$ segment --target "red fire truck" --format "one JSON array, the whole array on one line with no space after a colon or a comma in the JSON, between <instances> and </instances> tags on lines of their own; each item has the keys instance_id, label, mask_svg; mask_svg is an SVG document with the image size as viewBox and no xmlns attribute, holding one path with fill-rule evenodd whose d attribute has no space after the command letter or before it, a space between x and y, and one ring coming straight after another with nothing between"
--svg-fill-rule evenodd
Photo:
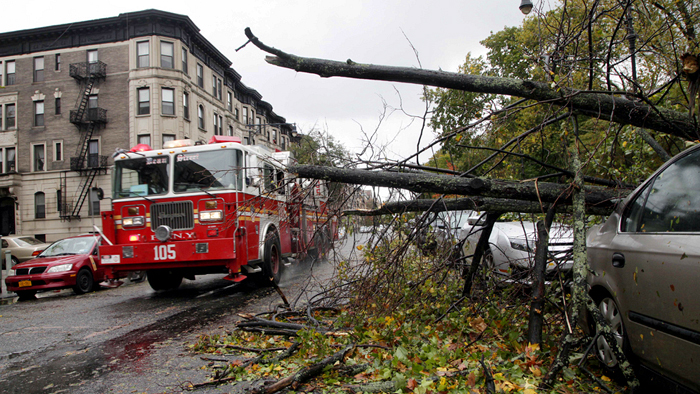
<instances>
[{"instance_id":1,"label":"red fire truck","mask_svg":"<svg viewBox=\"0 0 700 394\"><path fill-rule=\"evenodd\" d=\"M184 278L193 279L196 274L227 273L226 279L238 282L252 275L264 282L279 282L281 272L290 258L299 261L308 255L317 255L325 251L335 237L337 222L326 206L327 190L322 182L297 180L284 169L295 161L289 152L274 152L261 146L242 145L240 138L215 136L206 144L197 145L188 140L169 141L161 150L152 150L146 145L140 145L116 155L112 183L112 210L102 212L103 238L100 253L107 279L114 281L134 271L146 271L149 283L154 290L176 289Z\"/></svg>"}]
</instances>

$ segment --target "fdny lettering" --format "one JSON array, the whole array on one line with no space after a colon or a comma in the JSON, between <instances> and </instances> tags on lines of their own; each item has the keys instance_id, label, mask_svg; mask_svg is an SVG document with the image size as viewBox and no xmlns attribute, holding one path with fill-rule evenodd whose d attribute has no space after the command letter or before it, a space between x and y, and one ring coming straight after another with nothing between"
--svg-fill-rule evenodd
<instances>
[{"instance_id":1,"label":"fdny lettering","mask_svg":"<svg viewBox=\"0 0 700 394\"><path fill-rule=\"evenodd\" d=\"M194 232L176 232L172 234L172 238L170 239L176 240L180 240L195 239L196 237L196 233ZM151 241L156 241L156 239L155 235L151 235Z\"/></svg>"}]
</instances>

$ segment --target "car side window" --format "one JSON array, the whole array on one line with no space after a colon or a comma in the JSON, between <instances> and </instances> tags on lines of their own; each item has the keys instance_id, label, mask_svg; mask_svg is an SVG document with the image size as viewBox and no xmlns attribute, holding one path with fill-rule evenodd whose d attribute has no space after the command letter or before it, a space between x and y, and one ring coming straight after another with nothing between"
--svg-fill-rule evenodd
<instances>
[{"instance_id":1,"label":"car side window","mask_svg":"<svg viewBox=\"0 0 700 394\"><path fill-rule=\"evenodd\" d=\"M700 231L700 176L700 151L696 151L673 163L657 176L637 198L629 204L624 220L624 231L639 232L695 232Z\"/></svg>"},{"instance_id":2,"label":"car side window","mask_svg":"<svg viewBox=\"0 0 700 394\"><path fill-rule=\"evenodd\" d=\"M8 244L7 240L3 239L2 238L1 247L4 249L8 248L9 245Z\"/></svg>"}]
</instances>

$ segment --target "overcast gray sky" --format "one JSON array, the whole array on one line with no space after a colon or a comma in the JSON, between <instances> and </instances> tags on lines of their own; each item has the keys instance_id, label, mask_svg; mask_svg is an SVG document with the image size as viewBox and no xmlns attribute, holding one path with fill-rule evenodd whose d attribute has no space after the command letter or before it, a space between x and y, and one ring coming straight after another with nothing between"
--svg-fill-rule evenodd
<instances>
[{"instance_id":1,"label":"overcast gray sky","mask_svg":"<svg viewBox=\"0 0 700 394\"><path fill-rule=\"evenodd\" d=\"M468 52L478 55L486 53L479 42L493 32L522 23L523 17L518 8L520 0L438 0L426 1L398 0L369 0L341 1L328 0L182 1L177 0L163 1L51 1L5 1L2 6L3 20L0 26L2 32L116 16L121 13L152 8L187 15L200 29L202 34L228 58L246 85L255 89L273 106L274 111L307 132L313 127L326 129L352 151L360 148L361 128L369 132L377 127L384 100L393 108L402 105L410 114L421 115L425 107L420 99L422 87L395 83L319 77L272 66L264 62L265 54L252 45L235 52L246 40L244 30L247 26L266 44L296 55L344 61L349 58L356 62L400 66L419 67L411 43L415 47L423 68L456 71ZM395 159L415 153L420 125L401 113L393 113L382 125L376 143L388 144L388 157ZM428 132L423 141L431 141L433 134Z\"/></svg>"}]
</instances>

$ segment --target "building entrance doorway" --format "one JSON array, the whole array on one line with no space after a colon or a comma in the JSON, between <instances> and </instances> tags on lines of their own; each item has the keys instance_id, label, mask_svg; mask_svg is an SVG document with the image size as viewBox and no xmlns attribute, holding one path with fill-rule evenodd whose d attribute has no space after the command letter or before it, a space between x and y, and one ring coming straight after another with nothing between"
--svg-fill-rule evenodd
<instances>
[{"instance_id":1,"label":"building entrance doorway","mask_svg":"<svg viewBox=\"0 0 700 394\"><path fill-rule=\"evenodd\" d=\"M15 233L15 202L14 198L9 197L0 198L0 234L4 236Z\"/></svg>"}]
</instances>

